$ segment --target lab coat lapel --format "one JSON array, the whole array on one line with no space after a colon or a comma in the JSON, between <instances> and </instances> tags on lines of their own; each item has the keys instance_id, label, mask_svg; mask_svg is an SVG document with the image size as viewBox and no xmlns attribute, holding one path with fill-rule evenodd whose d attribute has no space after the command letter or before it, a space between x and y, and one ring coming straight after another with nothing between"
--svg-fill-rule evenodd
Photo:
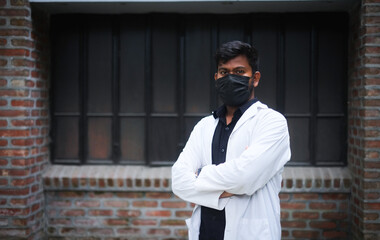
<instances>
[{"instance_id":1,"label":"lab coat lapel","mask_svg":"<svg viewBox=\"0 0 380 240\"><path fill-rule=\"evenodd\" d=\"M258 101L248 108L240 118L236 124L236 125L233 130L231 134L232 136L236 130L237 131L247 120L248 120L253 117L257 114L258 108L267 108L267 106Z\"/></svg>"}]
</instances>

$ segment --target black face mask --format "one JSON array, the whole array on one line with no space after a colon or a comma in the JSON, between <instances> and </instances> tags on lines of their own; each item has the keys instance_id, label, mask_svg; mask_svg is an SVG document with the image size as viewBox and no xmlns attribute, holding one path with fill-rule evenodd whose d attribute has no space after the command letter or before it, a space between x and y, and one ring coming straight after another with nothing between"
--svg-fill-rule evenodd
<instances>
[{"instance_id":1,"label":"black face mask","mask_svg":"<svg viewBox=\"0 0 380 240\"><path fill-rule=\"evenodd\" d=\"M218 93L222 101L225 105L232 106L239 106L248 101L251 95L254 86L249 86L249 81L250 77L230 74L226 76L218 79L217 78L215 85Z\"/></svg>"}]
</instances>

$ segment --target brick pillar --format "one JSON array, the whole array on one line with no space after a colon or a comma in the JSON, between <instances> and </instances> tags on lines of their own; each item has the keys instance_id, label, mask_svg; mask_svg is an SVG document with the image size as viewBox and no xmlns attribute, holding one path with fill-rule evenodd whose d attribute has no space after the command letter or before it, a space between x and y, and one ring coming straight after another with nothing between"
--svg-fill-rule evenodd
<instances>
[{"instance_id":1,"label":"brick pillar","mask_svg":"<svg viewBox=\"0 0 380 240\"><path fill-rule=\"evenodd\" d=\"M352 227L353 239L380 239L380 123L380 0L362 0L362 1L352 15L351 23L350 50L350 65L349 90L348 94L349 98L348 112L349 122L349 165L352 175L352 197L351 201L352 215Z\"/></svg>"},{"instance_id":2,"label":"brick pillar","mask_svg":"<svg viewBox=\"0 0 380 240\"><path fill-rule=\"evenodd\" d=\"M48 134L49 129L47 80L48 76L48 41L47 36L48 24L47 17L41 12L33 12L27 0L0 0L0 145L0 239L43 239L44 227L44 198L42 184L42 174L48 162L49 156L48 145L49 141Z\"/></svg>"}]
</instances>

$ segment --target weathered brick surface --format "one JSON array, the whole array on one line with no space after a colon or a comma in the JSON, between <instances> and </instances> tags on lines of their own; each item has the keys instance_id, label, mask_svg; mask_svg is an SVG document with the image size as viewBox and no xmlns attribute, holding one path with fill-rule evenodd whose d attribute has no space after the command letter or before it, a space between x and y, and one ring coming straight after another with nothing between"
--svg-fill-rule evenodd
<instances>
[{"instance_id":1,"label":"weathered brick surface","mask_svg":"<svg viewBox=\"0 0 380 240\"><path fill-rule=\"evenodd\" d=\"M352 233L353 239L380 239L380 228L378 225L380 221L380 208L376 207L380 201L380 160L379 156L380 142L379 126L380 120L380 93L378 90L380 83L380 34L380 15L379 0L362 0L360 4L353 11L351 15L350 32L349 66L348 117L349 121L348 128L349 141L348 148L348 160L350 169L353 177L352 182L351 210L352 216ZM339 236L338 232L332 232L324 236L329 237Z\"/></svg>"},{"instance_id":2,"label":"weathered brick surface","mask_svg":"<svg viewBox=\"0 0 380 240\"><path fill-rule=\"evenodd\" d=\"M128 237L128 239L187 239L187 228L184 221L191 216L194 205L181 200L172 193L170 187L166 187L165 182L170 182L170 167L154 168L134 166L51 166L45 173L43 177L46 196L46 206L48 217L47 234L51 240L59 237L74 238L87 237L99 239L115 239ZM301 184L288 186L284 183L280 196L282 209L281 214L283 233L283 239L347 239L350 234L350 211L349 206L351 179L346 168L311 168L301 167L295 168L287 167L284 172L283 182L296 181ZM136 182L145 182L156 178L159 187L140 185ZM74 185L73 181L78 178L82 179L84 184L80 186ZM125 186L126 179L131 179L131 187ZM113 184L123 178L121 187ZM108 184L105 188L98 185L104 183ZM89 179L93 179L94 185L90 185ZM325 184L327 182L337 182L333 185Z\"/></svg>"},{"instance_id":3,"label":"weathered brick surface","mask_svg":"<svg viewBox=\"0 0 380 240\"><path fill-rule=\"evenodd\" d=\"M48 116L44 113L48 111L48 102L47 95L36 95L32 92L46 92L48 84L48 52L49 48L47 19L43 13L36 11L32 11L28 1L14 0L1 0L0 5L1 24L0 35L0 52L1 58L0 79L0 135L1 139L0 148L0 239L42 239L44 231L44 200L42 182L42 174L48 162Z\"/></svg>"}]
</instances>

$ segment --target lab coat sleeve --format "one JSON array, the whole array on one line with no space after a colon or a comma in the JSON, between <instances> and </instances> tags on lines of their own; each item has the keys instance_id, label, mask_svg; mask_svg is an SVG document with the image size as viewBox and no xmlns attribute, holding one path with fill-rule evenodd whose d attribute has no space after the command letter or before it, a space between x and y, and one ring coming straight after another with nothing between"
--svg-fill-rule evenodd
<instances>
[{"instance_id":1,"label":"lab coat sleeve","mask_svg":"<svg viewBox=\"0 0 380 240\"><path fill-rule=\"evenodd\" d=\"M209 147L207 146L202 146L202 129L202 122L196 125L193 130L186 145L172 168L172 189L175 195L184 200L190 202L200 205L220 210L224 208L226 204L226 199L220 200L219 196L224 192L220 190L200 191L195 188L195 183L197 178L195 173L207 161L202 160L202 147Z\"/></svg>"},{"instance_id":2,"label":"lab coat sleeve","mask_svg":"<svg viewBox=\"0 0 380 240\"><path fill-rule=\"evenodd\" d=\"M196 180L195 185L196 190L209 192L212 191L224 191L235 194L240 194L251 195L261 188L265 186L274 175L279 172L290 158L290 154L289 137L286 119L280 114L272 110L262 118L257 124L255 133L248 148L237 158L229 160L222 164L205 166L199 176Z\"/></svg>"}]
</instances>

